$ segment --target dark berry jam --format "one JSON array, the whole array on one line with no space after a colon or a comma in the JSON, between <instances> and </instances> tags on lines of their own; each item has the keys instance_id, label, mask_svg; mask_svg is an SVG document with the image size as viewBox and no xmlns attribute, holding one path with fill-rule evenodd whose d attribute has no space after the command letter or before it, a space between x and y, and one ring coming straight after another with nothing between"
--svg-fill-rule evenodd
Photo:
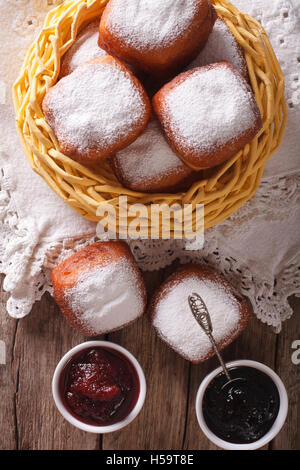
<instances>
[{"instance_id":1,"label":"dark berry jam","mask_svg":"<svg viewBox=\"0 0 300 470\"><path fill-rule=\"evenodd\" d=\"M85 423L93 425L111 425L124 419L133 409L137 401L140 390L140 385L138 376L135 368L127 358L121 353L113 349L100 347L93 347L80 352L74 356L68 363L61 374L60 381L60 392L64 403L69 412L76 418Z\"/></svg>"},{"instance_id":2,"label":"dark berry jam","mask_svg":"<svg viewBox=\"0 0 300 470\"><path fill-rule=\"evenodd\" d=\"M221 373L211 381L206 390L203 399L203 414L206 424L215 435L228 442L239 444L246 444L254 442L263 437L270 429L275 421L279 411L280 399L278 391L276 386L270 377L261 371L251 367L235 367L230 369L230 373L231 379L241 377L245 380L234 382L226 386L222 390L222 387L227 381L225 374Z\"/></svg>"}]
</instances>

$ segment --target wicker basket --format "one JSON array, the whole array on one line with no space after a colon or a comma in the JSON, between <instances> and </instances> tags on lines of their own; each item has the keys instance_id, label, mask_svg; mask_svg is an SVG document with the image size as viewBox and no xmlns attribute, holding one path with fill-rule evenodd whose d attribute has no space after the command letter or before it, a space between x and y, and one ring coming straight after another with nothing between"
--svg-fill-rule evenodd
<instances>
[{"instance_id":1,"label":"wicker basket","mask_svg":"<svg viewBox=\"0 0 300 470\"><path fill-rule=\"evenodd\" d=\"M186 192L174 194L148 194L128 190L121 186L107 164L91 169L86 168L60 152L55 136L45 120L41 108L41 103L47 89L55 83L59 73L61 57L73 43L80 28L87 22L101 14L108 0L66 0L47 14L43 30L28 51L19 77L13 86L13 93L17 127L26 155L31 166L64 201L89 220L96 221L100 218L96 215L98 206L108 202L113 205L118 218L119 214L119 195L126 195L129 209L134 204L146 204L149 216L142 234L147 235L151 227L157 231L162 227L153 227L153 224L161 224L161 220L151 220L151 204L193 204L193 228L196 220L196 204L204 204L205 228L211 227L227 218L253 196L260 182L266 161L277 149L282 139L287 115L284 97L284 80L281 70L266 34L261 25L251 17L240 12L226 0L212 0L219 15L224 19L245 53L251 83L263 119L263 128L251 143L224 164L214 169L209 177L196 183ZM121 228L117 226L117 231L122 232ZM172 230L171 237L175 236Z\"/></svg>"}]
</instances>

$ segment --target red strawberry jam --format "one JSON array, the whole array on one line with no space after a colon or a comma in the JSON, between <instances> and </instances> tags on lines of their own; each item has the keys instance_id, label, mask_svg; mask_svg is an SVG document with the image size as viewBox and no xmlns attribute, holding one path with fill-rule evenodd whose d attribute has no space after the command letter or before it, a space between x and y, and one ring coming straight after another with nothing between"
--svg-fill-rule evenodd
<instances>
[{"instance_id":1,"label":"red strawberry jam","mask_svg":"<svg viewBox=\"0 0 300 470\"><path fill-rule=\"evenodd\" d=\"M60 389L62 398L66 407L73 416L85 423L95 425L108 425L113 424L122 420L129 414L136 404L140 388L138 376L134 367L128 359L118 351L107 348L99 347L85 349L77 354L70 360L61 374L60 383Z\"/></svg>"}]
</instances>

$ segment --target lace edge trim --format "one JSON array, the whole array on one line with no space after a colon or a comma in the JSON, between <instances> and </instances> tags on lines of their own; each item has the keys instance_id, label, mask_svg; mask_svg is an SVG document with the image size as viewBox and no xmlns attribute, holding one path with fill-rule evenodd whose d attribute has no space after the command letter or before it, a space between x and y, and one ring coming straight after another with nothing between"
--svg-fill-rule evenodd
<instances>
[{"instance_id":1,"label":"lace edge trim","mask_svg":"<svg viewBox=\"0 0 300 470\"><path fill-rule=\"evenodd\" d=\"M143 255L139 260L139 253L145 253L140 245L133 241L129 242L132 250L136 255L137 262L144 270L153 271L172 264L176 259L182 264L189 262L196 263L209 264L215 266L228 280L234 284L237 288L252 304L256 317L264 323L273 328L276 333L281 332L282 322L292 317L293 311L289 303L288 298L293 295L300 297L300 253L295 258L292 264L284 267L278 275L274 278L273 283L264 279L253 275L249 268L225 253L221 253L216 240L212 238L209 242L209 248L202 250L196 254L195 252L188 253L182 247L180 251L169 251L168 257L163 255L163 251L159 254L155 254L155 259L149 255L147 256Z\"/></svg>"},{"instance_id":2,"label":"lace edge trim","mask_svg":"<svg viewBox=\"0 0 300 470\"><path fill-rule=\"evenodd\" d=\"M0 242L0 272L6 275L3 285L4 290L10 292L10 296L7 302L7 311L13 318L21 318L27 315L30 311L34 302L41 299L45 291L52 293L51 276L51 269L68 256L98 239L95 235L71 238L46 244L39 244L37 238L32 236L34 232L34 221L29 219L20 221L10 193L13 188L13 183L5 176L3 168L0 177L0 225L3 235ZM239 288L255 307L256 316L263 322L273 327L276 332L280 331L282 321L289 319L293 312L288 302L288 297L292 295L300 296L300 258L291 266L286 266L275 280L273 286L260 279L255 279L247 266L242 266L233 258L220 255L216 241L212 238L207 249L196 254L195 250L188 255L184 247L179 248L176 241L171 249L165 247L162 242L160 247L155 244L156 253L147 255L142 250L141 241L127 241L141 269L145 271L153 271L169 265L178 257L180 262L209 260L211 264L217 266L226 277L235 281L239 278ZM263 183L265 194L274 190L274 182L277 182L276 191L284 192L286 206L288 194L290 202L297 202L299 197L299 187L300 175L292 175L285 178L272 178L270 182L266 180Z\"/></svg>"}]
</instances>

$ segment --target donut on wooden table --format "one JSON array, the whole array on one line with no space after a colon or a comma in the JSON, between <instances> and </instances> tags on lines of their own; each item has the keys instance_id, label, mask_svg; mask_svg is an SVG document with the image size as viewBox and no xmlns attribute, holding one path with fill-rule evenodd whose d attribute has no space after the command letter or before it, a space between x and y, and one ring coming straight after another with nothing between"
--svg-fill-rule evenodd
<instances>
[{"instance_id":1,"label":"donut on wooden table","mask_svg":"<svg viewBox=\"0 0 300 470\"><path fill-rule=\"evenodd\" d=\"M142 276L128 247L125 242L110 241L112 242L98 242L88 246L74 254L54 268L52 274L52 280L54 291L54 297L61 311L72 327L86 336L95 336L122 328L131 323L143 314L146 306L146 290Z\"/></svg>"},{"instance_id":2,"label":"donut on wooden table","mask_svg":"<svg viewBox=\"0 0 300 470\"><path fill-rule=\"evenodd\" d=\"M214 167L231 158L248 143L254 138L262 126L260 112L249 84L227 61L197 68L182 73L161 88L152 99L153 109L161 124L167 139L173 150L187 165L196 170Z\"/></svg>"},{"instance_id":3,"label":"donut on wooden table","mask_svg":"<svg viewBox=\"0 0 300 470\"><path fill-rule=\"evenodd\" d=\"M172 150L165 139L159 124L155 117L151 117L147 127L134 143L114 156L110 158L110 164L117 178L123 186L134 191L147 192L177 192L187 189L192 183L201 178L201 174L194 171L182 162L182 161Z\"/></svg>"},{"instance_id":4,"label":"donut on wooden table","mask_svg":"<svg viewBox=\"0 0 300 470\"><path fill-rule=\"evenodd\" d=\"M101 16L99 35L99 46L112 55L152 75L160 77L167 77L181 69L193 59L205 44L213 26L216 16L215 9L208 0L129 0L110 0Z\"/></svg>"},{"instance_id":5,"label":"donut on wooden table","mask_svg":"<svg viewBox=\"0 0 300 470\"><path fill-rule=\"evenodd\" d=\"M109 156L131 144L145 128L150 117L151 107L148 97L142 85L127 67L114 58L108 55L93 60L77 67L72 73L64 77L55 85L48 89L42 103L42 107L46 120L52 129L58 141L60 151L71 158L85 165L91 165L101 162Z\"/></svg>"},{"instance_id":6,"label":"donut on wooden table","mask_svg":"<svg viewBox=\"0 0 300 470\"><path fill-rule=\"evenodd\" d=\"M234 287L213 268L200 265L188 264L181 267L170 276L157 290L152 296L148 311L149 318L159 337L184 358L194 363L201 363L214 355L214 350L208 338L194 317L189 307L188 296L194 293L199 294L205 303L211 318L213 330L213 335L219 348L222 349L231 343L242 331L246 326L252 314L252 309L249 303L237 293Z\"/></svg>"}]
</instances>

